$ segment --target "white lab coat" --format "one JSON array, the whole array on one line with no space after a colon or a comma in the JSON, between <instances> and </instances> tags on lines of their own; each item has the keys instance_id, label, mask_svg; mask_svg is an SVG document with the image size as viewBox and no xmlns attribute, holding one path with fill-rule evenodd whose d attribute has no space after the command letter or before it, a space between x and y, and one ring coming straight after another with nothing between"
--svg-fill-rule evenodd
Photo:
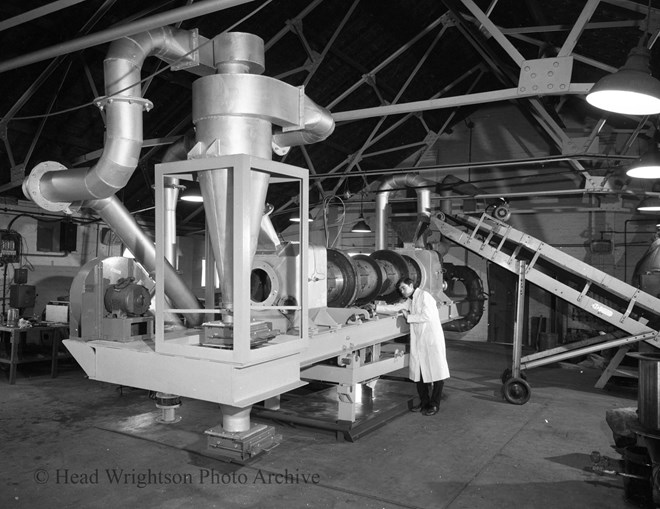
<instances>
[{"instance_id":1,"label":"white lab coat","mask_svg":"<svg viewBox=\"0 0 660 509\"><path fill-rule=\"evenodd\" d=\"M450 377L446 354L444 333L441 324L436 302L430 293L418 288L412 293L412 300L408 299L404 302L388 305L378 304L376 308L377 313L394 314L406 308L409 312L407 321L410 325L410 345L409 378L414 382L420 381L420 374L425 383L443 380Z\"/></svg>"}]
</instances>

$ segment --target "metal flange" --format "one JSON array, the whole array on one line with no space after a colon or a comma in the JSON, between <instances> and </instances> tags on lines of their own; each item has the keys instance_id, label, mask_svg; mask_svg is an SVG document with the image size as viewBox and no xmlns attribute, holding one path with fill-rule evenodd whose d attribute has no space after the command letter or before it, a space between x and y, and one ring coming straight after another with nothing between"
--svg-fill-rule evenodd
<instances>
[{"instance_id":1,"label":"metal flange","mask_svg":"<svg viewBox=\"0 0 660 509\"><path fill-rule=\"evenodd\" d=\"M54 202L47 199L42 195L40 188L40 182L44 174L50 172L67 170L67 168L61 164L53 161L46 161L39 164L32 169L30 173L23 182L22 187L23 192L26 197L31 200L43 209L53 212L59 212L72 213L71 206L73 202Z\"/></svg>"}]
</instances>

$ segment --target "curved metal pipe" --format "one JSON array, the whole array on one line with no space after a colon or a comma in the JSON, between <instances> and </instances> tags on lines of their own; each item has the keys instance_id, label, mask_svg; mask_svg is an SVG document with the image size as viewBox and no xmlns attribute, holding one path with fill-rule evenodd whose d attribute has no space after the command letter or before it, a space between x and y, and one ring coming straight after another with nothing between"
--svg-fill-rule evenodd
<instances>
[{"instance_id":1,"label":"curved metal pipe","mask_svg":"<svg viewBox=\"0 0 660 509\"><path fill-rule=\"evenodd\" d=\"M387 248L386 235L386 208L389 201L390 194L394 189L402 187L414 188L417 194L417 213L429 217L431 208L430 201L431 188L435 187L437 183L423 178L418 175L410 174L404 175L396 175L389 178L382 182L377 191L376 198L376 230L375 234L376 240L376 250L382 250Z\"/></svg>"},{"instance_id":2,"label":"curved metal pipe","mask_svg":"<svg viewBox=\"0 0 660 509\"><path fill-rule=\"evenodd\" d=\"M303 145L315 143L319 141L323 141L333 133L335 126L334 120L329 111L315 103L309 97L305 96L304 99L303 129L294 131L282 132L275 133L273 136L273 142L280 148Z\"/></svg>"},{"instance_id":3,"label":"curved metal pipe","mask_svg":"<svg viewBox=\"0 0 660 509\"><path fill-rule=\"evenodd\" d=\"M143 142L142 111L151 109L151 103L143 99L140 81L142 64L148 56L153 55L167 61L174 61L184 56L188 51L191 32L166 26L117 40L111 44L104 63L106 97L99 99L96 104L106 111L106 139L103 152L97 164L89 170L85 168L62 171L47 171L37 180L25 180L30 191L37 191L46 202L60 203L107 198L125 186L136 168Z\"/></svg>"},{"instance_id":4,"label":"curved metal pipe","mask_svg":"<svg viewBox=\"0 0 660 509\"><path fill-rule=\"evenodd\" d=\"M466 266L457 266L446 263L442 265L446 272L446 280L455 279L461 281L467 290L467 299L464 299L469 302L469 309L467 314L461 318L443 324L443 330L448 331L465 332L477 325L483 315L484 309L485 294L482 281L478 274L473 270Z\"/></svg>"},{"instance_id":5,"label":"curved metal pipe","mask_svg":"<svg viewBox=\"0 0 660 509\"><path fill-rule=\"evenodd\" d=\"M155 273L156 259L156 250L154 244L137 224L132 216L115 195L101 200L92 200L84 202L83 206L91 208L106 222L150 274ZM201 309L199 302L190 289L186 286L177 273L169 263L165 263L165 276L164 280L165 292L177 308L184 309ZM204 316L200 313L190 313L185 315L190 326L199 326L202 322Z\"/></svg>"}]
</instances>

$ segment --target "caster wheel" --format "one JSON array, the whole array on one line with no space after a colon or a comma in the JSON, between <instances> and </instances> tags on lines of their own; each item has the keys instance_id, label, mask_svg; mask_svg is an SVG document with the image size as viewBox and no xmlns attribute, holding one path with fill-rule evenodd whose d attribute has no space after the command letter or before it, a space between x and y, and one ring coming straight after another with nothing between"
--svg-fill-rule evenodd
<instances>
[{"instance_id":1,"label":"caster wheel","mask_svg":"<svg viewBox=\"0 0 660 509\"><path fill-rule=\"evenodd\" d=\"M511 378L512 376L512 371L510 368L506 368L503 372L501 376L502 385L503 384L505 384L507 380Z\"/></svg>"},{"instance_id":2,"label":"caster wheel","mask_svg":"<svg viewBox=\"0 0 660 509\"><path fill-rule=\"evenodd\" d=\"M528 383L521 378L510 378L504 383L503 390L503 394L506 400L512 404L521 405L525 404L530 399L531 393L531 389Z\"/></svg>"}]
</instances>

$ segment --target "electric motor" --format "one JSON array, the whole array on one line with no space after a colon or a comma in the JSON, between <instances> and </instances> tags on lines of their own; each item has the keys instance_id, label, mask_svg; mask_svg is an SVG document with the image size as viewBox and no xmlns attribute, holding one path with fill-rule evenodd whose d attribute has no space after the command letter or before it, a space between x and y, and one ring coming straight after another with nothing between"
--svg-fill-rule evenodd
<instances>
[{"instance_id":1,"label":"electric motor","mask_svg":"<svg viewBox=\"0 0 660 509\"><path fill-rule=\"evenodd\" d=\"M151 297L147 289L143 286L134 282L134 278L130 277L120 279L117 283L108 287L104 296L104 301L106 310L116 316L140 316L147 312L151 303Z\"/></svg>"}]
</instances>

